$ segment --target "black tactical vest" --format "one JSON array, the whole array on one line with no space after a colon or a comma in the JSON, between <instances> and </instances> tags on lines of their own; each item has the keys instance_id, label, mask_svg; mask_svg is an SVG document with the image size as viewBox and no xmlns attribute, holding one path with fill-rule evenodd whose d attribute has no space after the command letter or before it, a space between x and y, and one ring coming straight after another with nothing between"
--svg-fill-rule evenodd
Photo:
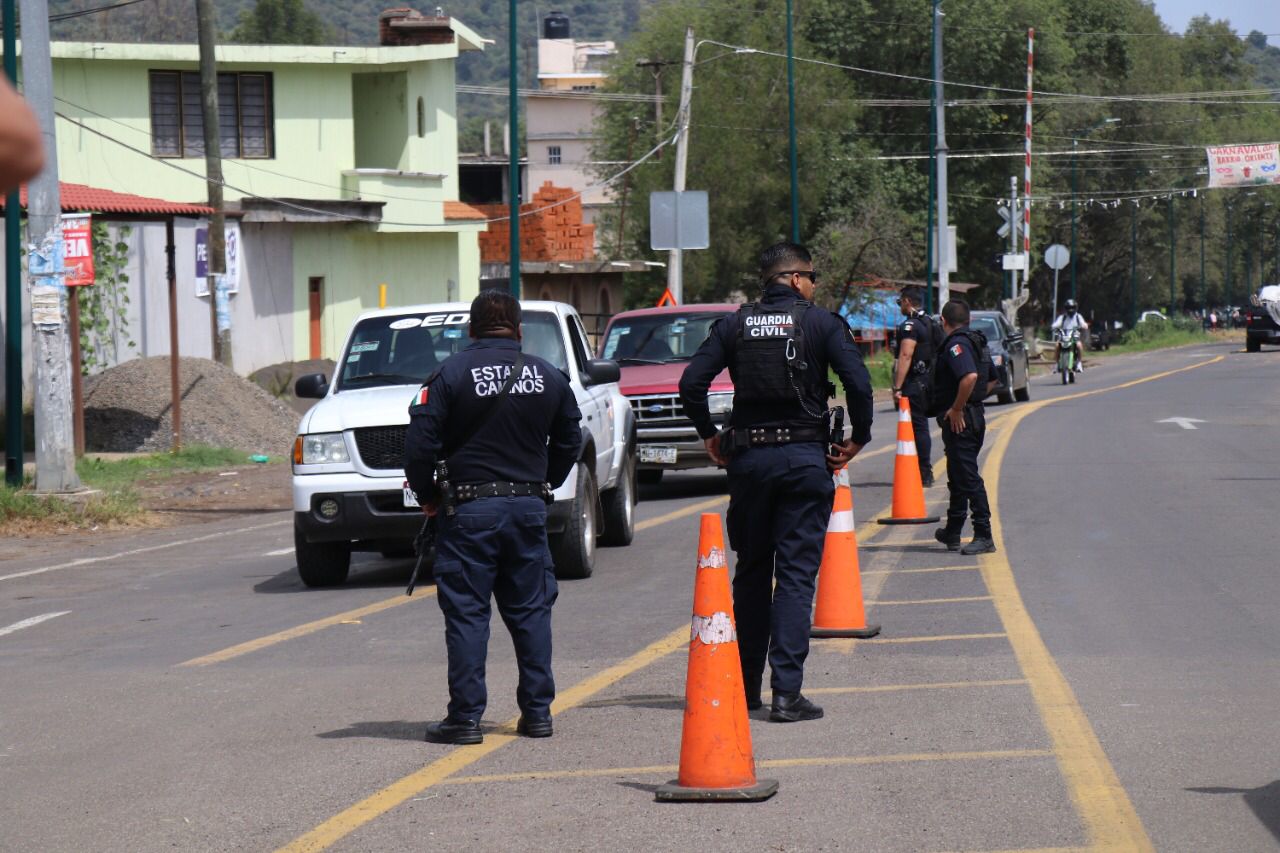
<instances>
[{"instance_id":1,"label":"black tactical vest","mask_svg":"<svg viewBox=\"0 0 1280 853\"><path fill-rule=\"evenodd\" d=\"M796 402L806 376L806 355L801 320L810 303L797 301L787 306L771 309L756 303L746 303L739 309L736 357L730 367L736 401L764 404Z\"/></svg>"}]
</instances>

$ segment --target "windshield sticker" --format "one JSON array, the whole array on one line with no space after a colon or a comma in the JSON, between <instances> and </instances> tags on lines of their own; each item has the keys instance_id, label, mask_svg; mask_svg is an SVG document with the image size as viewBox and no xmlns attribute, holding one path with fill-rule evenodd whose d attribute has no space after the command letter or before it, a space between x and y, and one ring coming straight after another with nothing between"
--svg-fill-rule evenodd
<instances>
[{"instance_id":1,"label":"windshield sticker","mask_svg":"<svg viewBox=\"0 0 1280 853\"><path fill-rule=\"evenodd\" d=\"M425 317L406 317L395 320L389 324L389 328L399 330L420 327L432 327L466 325L469 321L469 312L454 312L429 315Z\"/></svg>"},{"instance_id":2,"label":"windshield sticker","mask_svg":"<svg viewBox=\"0 0 1280 853\"><path fill-rule=\"evenodd\" d=\"M609 331L610 332L606 342L603 357L607 359L613 358L621 337L630 333L630 327L617 327Z\"/></svg>"},{"instance_id":3,"label":"windshield sticker","mask_svg":"<svg viewBox=\"0 0 1280 853\"><path fill-rule=\"evenodd\" d=\"M355 353L348 356L347 363L354 363L360 361L361 355L360 353Z\"/></svg>"},{"instance_id":4,"label":"windshield sticker","mask_svg":"<svg viewBox=\"0 0 1280 853\"><path fill-rule=\"evenodd\" d=\"M442 333L442 337L446 339L461 339L463 336L463 331L460 329L445 329Z\"/></svg>"},{"instance_id":5,"label":"windshield sticker","mask_svg":"<svg viewBox=\"0 0 1280 853\"><path fill-rule=\"evenodd\" d=\"M379 347L380 341L373 341L355 344L351 346L349 352L353 354L367 352L375 352Z\"/></svg>"},{"instance_id":6,"label":"windshield sticker","mask_svg":"<svg viewBox=\"0 0 1280 853\"><path fill-rule=\"evenodd\" d=\"M394 321L389 324L389 329L398 330L410 328L415 328L421 325L423 319L419 317L406 317Z\"/></svg>"}]
</instances>

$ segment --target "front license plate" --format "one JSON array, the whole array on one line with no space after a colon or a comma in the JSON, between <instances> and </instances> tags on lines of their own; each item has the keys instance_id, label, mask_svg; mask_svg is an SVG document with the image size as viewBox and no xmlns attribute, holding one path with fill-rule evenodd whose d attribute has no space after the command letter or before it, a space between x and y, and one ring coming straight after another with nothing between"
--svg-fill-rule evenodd
<instances>
[{"instance_id":1,"label":"front license plate","mask_svg":"<svg viewBox=\"0 0 1280 853\"><path fill-rule=\"evenodd\" d=\"M407 481L405 481L403 485L403 500L405 508L420 508L420 505L416 498Z\"/></svg>"},{"instance_id":2,"label":"front license plate","mask_svg":"<svg viewBox=\"0 0 1280 853\"><path fill-rule=\"evenodd\" d=\"M638 450L638 460L643 463L649 463L667 465L674 465L677 461L677 447L641 446Z\"/></svg>"}]
</instances>

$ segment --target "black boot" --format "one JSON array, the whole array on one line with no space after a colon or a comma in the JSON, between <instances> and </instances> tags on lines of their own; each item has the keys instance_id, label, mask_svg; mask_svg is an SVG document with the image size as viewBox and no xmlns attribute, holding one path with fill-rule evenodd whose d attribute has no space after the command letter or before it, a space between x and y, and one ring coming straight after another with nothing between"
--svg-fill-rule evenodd
<instances>
[{"instance_id":1,"label":"black boot","mask_svg":"<svg viewBox=\"0 0 1280 853\"><path fill-rule=\"evenodd\" d=\"M428 724L426 728L426 741L445 744L464 745L482 744L483 735L478 721L470 720L457 720L447 717L443 721Z\"/></svg>"},{"instance_id":2,"label":"black boot","mask_svg":"<svg viewBox=\"0 0 1280 853\"><path fill-rule=\"evenodd\" d=\"M988 553L994 553L996 549L990 529L985 529L975 528L973 541L961 548L961 555L970 556Z\"/></svg>"},{"instance_id":3,"label":"black boot","mask_svg":"<svg viewBox=\"0 0 1280 853\"><path fill-rule=\"evenodd\" d=\"M534 738L544 738L553 736L553 724L550 716L538 717L522 714L517 724L517 733L525 737Z\"/></svg>"},{"instance_id":4,"label":"black boot","mask_svg":"<svg viewBox=\"0 0 1280 853\"><path fill-rule=\"evenodd\" d=\"M961 530L963 525L963 521L958 525L954 525L949 521L946 527L935 529L935 539L946 546L948 551L955 551L960 550L961 544Z\"/></svg>"},{"instance_id":5,"label":"black boot","mask_svg":"<svg viewBox=\"0 0 1280 853\"><path fill-rule=\"evenodd\" d=\"M823 709L816 705L799 693L789 694L774 692L771 710L769 719L774 722L789 722L813 720L822 718L824 714Z\"/></svg>"}]
</instances>

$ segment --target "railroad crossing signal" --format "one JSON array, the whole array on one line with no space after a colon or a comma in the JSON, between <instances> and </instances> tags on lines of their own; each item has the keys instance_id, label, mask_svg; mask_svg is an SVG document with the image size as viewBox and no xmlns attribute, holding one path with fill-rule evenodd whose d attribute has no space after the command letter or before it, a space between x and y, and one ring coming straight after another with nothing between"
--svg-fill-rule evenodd
<instances>
[{"instance_id":1,"label":"railroad crossing signal","mask_svg":"<svg viewBox=\"0 0 1280 853\"><path fill-rule=\"evenodd\" d=\"M1008 238L1012 228L1016 238L1021 236L1024 225L1023 220L1022 205L1020 203L1013 207L1003 204L997 206L997 211L1003 223L997 230L998 237L1002 239Z\"/></svg>"}]
</instances>

